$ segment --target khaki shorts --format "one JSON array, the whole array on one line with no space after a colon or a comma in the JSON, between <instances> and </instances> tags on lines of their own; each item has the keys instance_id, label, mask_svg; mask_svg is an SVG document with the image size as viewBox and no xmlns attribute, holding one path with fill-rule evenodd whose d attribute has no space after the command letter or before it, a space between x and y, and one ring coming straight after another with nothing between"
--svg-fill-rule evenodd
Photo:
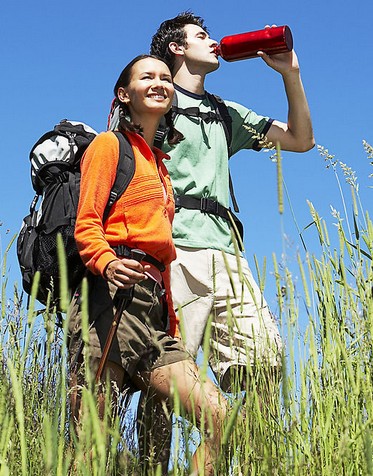
<instances>
[{"instance_id":1,"label":"khaki shorts","mask_svg":"<svg viewBox=\"0 0 373 476\"><path fill-rule=\"evenodd\" d=\"M281 366L282 343L277 325L257 284L253 278L246 259L230 254L225 254L226 262L221 251L209 249L198 249L177 247L177 258L171 265L171 283L173 300L181 321L181 330L187 350L195 355L203 342L206 326L211 315L211 334L209 342L209 364L224 391L229 387L227 370L232 366L254 366L258 362L265 363L272 368Z\"/></svg>"},{"instance_id":2,"label":"khaki shorts","mask_svg":"<svg viewBox=\"0 0 373 476\"><path fill-rule=\"evenodd\" d=\"M171 337L167 332L168 319L167 306L164 299L161 287L151 278L134 287L133 299L127 309L123 312L108 359L122 367L130 377L136 374L190 358L190 354L187 353L181 340ZM99 276L88 275L89 297L89 356L94 360L100 359L113 318L116 309L113 302L117 288ZM69 346L70 362L76 361L81 345L81 302L80 291L78 288L71 302L69 317L69 325L70 339Z\"/></svg>"}]
</instances>

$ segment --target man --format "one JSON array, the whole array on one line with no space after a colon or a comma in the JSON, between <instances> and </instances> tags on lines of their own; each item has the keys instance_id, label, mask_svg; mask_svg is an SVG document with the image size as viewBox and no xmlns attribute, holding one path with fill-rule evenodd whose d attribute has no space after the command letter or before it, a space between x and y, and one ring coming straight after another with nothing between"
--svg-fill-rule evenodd
<instances>
[{"instance_id":1,"label":"man","mask_svg":"<svg viewBox=\"0 0 373 476\"><path fill-rule=\"evenodd\" d=\"M177 210L173 225L173 233L178 255L172 266L172 292L174 304L179 308L181 327L188 350L195 355L203 340L208 319L212 315L209 362L223 390L229 390L236 370L243 370L259 361L266 361L271 368L277 368L281 361L281 342L275 321L251 274L247 261L242 256L237 259L232 241L231 222L225 210L229 207L229 184L228 157L242 149L261 150L259 137L266 136L266 142L274 144L279 143L282 150L304 152L314 147L314 141L310 114L300 75L298 60L295 51L271 56L258 52L267 65L282 75L288 102L289 110L287 123L261 116L236 103L225 101L232 121L232 135L229 152L222 121L210 120L216 108L205 91L205 77L219 68L219 63L216 51L217 42L210 38L203 19L185 11L172 19L163 22L152 39L151 53L167 60L173 76L177 98L177 106L174 125L184 136L184 140L175 146L164 145L164 150L172 157L167 165L173 185ZM196 117L195 109L200 111Z\"/></svg>"}]
</instances>

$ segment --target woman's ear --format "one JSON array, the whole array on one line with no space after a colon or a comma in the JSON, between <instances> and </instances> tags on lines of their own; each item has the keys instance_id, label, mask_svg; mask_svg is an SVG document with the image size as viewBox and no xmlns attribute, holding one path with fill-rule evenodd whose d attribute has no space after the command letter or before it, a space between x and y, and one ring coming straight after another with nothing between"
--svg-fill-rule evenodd
<instances>
[{"instance_id":1,"label":"woman's ear","mask_svg":"<svg viewBox=\"0 0 373 476\"><path fill-rule=\"evenodd\" d=\"M179 55L177 56L183 55L184 51L184 47L180 45L175 42L170 42L168 46L170 50L174 55Z\"/></svg>"},{"instance_id":2,"label":"woman's ear","mask_svg":"<svg viewBox=\"0 0 373 476\"><path fill-rule=\"evenodd\" d=\"M118 100L124 103L128 103L129 102L129 98L127 93L124 87L119 87L117 92Z\"/></svg>"}]
</instances>

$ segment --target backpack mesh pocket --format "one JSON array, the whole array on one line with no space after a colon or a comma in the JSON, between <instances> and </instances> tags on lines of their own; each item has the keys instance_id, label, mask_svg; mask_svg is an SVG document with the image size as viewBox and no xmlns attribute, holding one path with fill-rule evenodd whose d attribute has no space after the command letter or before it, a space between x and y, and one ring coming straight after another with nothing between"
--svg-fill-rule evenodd
<instances>
[{"instance_id":1,"label":"backpack mesh pocket","mask_svg":"<svg viewBox=\"0 0 373 476\"><path fill-rule=\"evenodd\" d=\"M59 283L61 271L59 267L57 243L57 237L60 233L63 242L66 256L66 260L68 264L67 271L68 287L73 291L82 279L85 271L85 267L79 255L74 237L74 225L67 225L59 227L52 232L47 234L42 232L39 236L37 245L34 250L35 254L34 257L37 269L41 272L42 286L40 287L45 287L55 295L59 292Z\"/></svg>"}]
</instances>

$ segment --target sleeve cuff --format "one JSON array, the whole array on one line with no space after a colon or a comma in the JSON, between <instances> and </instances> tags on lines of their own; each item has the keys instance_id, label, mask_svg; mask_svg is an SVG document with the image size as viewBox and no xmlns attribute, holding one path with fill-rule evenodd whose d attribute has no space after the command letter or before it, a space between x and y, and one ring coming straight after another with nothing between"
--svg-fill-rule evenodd
<instances>
[{"instance_id":1,"label":"sleeve cuff","mask_svg":"<svg viewBox=\"0 0 373 476\"><path fill-rule=\"evenodd\" d=\"M109 250L99 257L94 266L94 270L90 270L95 274L100 274L103 278L104 276L105 278L104 273L109 263L116 259L117 257L114 251L110 252Z\"/></svg>"},{"instance_id":2,"label":"sleeve cuff","mask_svg":"<svg viewBox=\"0 0 373 476\"><path fill-rule=\"evenodd\" d=\"M261 134L265 136L272 124L274 120L270 118L267 122ZM260 151L262 148L262 146L260 144L260 138L256 139L253 145L252 149L256 151Z\"/></svg>"}]
</instances>

